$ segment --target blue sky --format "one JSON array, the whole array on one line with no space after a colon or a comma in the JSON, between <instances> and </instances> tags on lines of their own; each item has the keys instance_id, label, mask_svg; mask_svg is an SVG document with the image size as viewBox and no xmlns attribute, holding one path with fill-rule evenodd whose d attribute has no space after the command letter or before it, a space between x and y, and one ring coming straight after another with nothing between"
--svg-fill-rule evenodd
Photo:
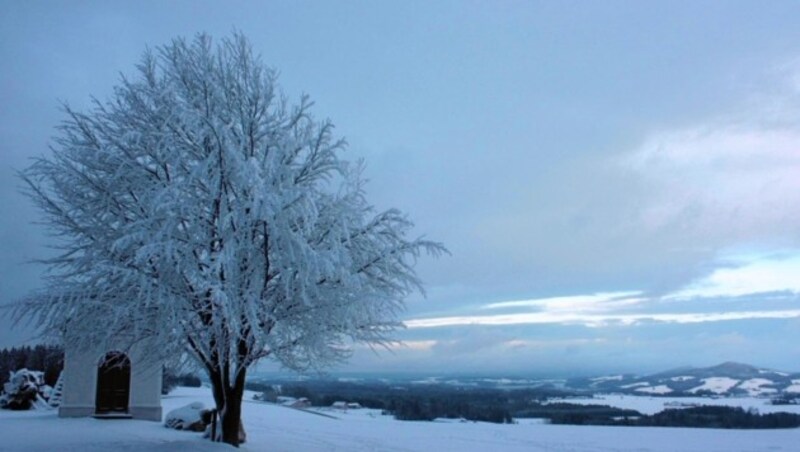
<instances>
[{"instance_id":1,"label":"blue sky","mask_svg":"<svg viewBox=\"0 0 800 452\"><path fill-rule=\"evenodd\" d=\"M711 365L728 359L798 371L800 322L800 130L800 7L796 2L357 2L171 2L22 2L6 5L0 21L0 154L0 239L0 295L10 303L41 284L41 269L23 262L46 253L47 238L34 222L37 213L17 191L14 170L26 167L28 157L43 154L60 118L59 99L79 108L88 106L91 97L106 98L122 73L131 73L144 48L203 31L219 37L241 29L267 64L280 70L282 86L290 97L310 93L318 116L330 117L350 143L349 156L366 158L370 198L380 207L400 207L417 222L417 231L448 245L453 256L418 263L428 294L409 298L403 342L390 353L359 348L345 370L396 370L540 373L577 373L656 370L682 365ZM31 336L24 328L0 328L0 347L21 343Z\"/></svg>"}]
</instances>

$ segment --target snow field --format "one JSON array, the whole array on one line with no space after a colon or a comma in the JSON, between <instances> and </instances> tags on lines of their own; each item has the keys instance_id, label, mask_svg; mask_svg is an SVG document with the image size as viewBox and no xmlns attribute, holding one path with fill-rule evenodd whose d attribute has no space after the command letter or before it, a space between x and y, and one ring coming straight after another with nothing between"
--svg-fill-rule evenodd
<instances>
[{"instance_id":1,"label":"snow field","mask_svg":"<svg viewBox=\"0 0 800 452\"><path fill-rule=\"evenodd\" d=\"M712 377L708 378L702 379L703 384L689 390L688 392L694 393L705 390L719 394L724 393L738 384L739 380L734 379L727 377Z\"/></svg>"},{"instance_id":2,"label":"snow field","mask_svg":"<svg viewBox=\"0 0 800 452\"><path fill-rule=\"evenodd\" d=\"M254 401L249 393L243 407L243 416L248 442L241 447L243 451L308 452L319 451L386 451L390 452L429 451L535 451L564 452L587 451L609 452L642 451L663 452L680 450L692 452L793 451L800 442L800 429L751 431L669 428L575 426L549 425L536 420L524 420L512 425L450 421L430 422L405 422L381 415L379 411L366 409L303 411ZM0 450L34 452L55 450L96 452L103 451L230 451L229 446L204 440L199 433L176 431L154 422L129 420L59 419L54 412L4 412L0 413L0 429L3 439ZM208 388L179 388L163 399L164 412L198 401L212 406L212 398ZM650 399L671 400L662 398L622 396L641 405ZM606 402L600 399L584 399L588 402Z\"/></svg>"},{"instance_id":3,"label":"snow field","mask_svg":"<svg viewBox=\"0 0 800 452\"><path fill-rule=\"evenodd\" d=\"M643 387L635 389L636 392L639 392L653 394L666 394L672 392L672 389L665 385L659 385L652 387Z\"/></svg>"},{"instance_id":4,"label":"snow field","mask_svg":"<svg viewBox=\"0 0 800 452\"><path fill-rule=\"evenodd\" d=\"M777 393L777 389L765 387L763 386L774 384L771 380L760 378L754 378L752 379L746 380L739 384L738 388L742 389L748 392L749 395L756 396L761 395L772 394Z\"/></svg>"},{"instance_id":5,"label":"snow field","mask_svg":"<svg viewBox=\"0 0 800 452\"><path fill-rule=\"evenodd\" d=\"M719 398L697 397L659 397L613 394L604 394L589 398L578 397L574 398L552 399L551 402L563 402L584 405L606 405L619 408L635 410L647 415L651 415L668 408L673 408L677 406L708 405L739 407L746 409L754 408L760 413L786 412L800 414L800 405L771 405L769 399L753 397L737 397Z\"/></svg>"}]
</instances>

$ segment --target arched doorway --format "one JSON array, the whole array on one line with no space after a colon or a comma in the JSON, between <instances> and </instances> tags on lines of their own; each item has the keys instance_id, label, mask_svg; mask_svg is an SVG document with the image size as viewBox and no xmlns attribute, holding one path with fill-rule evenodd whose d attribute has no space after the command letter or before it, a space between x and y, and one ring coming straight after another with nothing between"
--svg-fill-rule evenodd
<instances>
[{"instance_id":1,"label":"arched doorway","mask_svg":"<svg viewBox=\"0 0 800 452\"><path fill-rule=\"evenodd\" d=\"M124 353L118 352L108 352L100 361L98 366L97 377L96 413L100 414L107 413L112 413L127 412L128 410L130 387L130 379L131 367L130 360Z\"/></svg>"}]
</instances>

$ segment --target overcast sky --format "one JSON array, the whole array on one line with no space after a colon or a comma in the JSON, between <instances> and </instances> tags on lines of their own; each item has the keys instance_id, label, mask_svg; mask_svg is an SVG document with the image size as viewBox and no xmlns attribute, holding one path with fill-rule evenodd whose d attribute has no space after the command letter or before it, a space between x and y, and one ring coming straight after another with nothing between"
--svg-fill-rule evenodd
<instances>
[{"instance_id":1,"label":"overcast sky","mask_svg":"<svg viewBox=\"0 0 800 452\"><path fill-rule=\"evenodd\" d=\"M85 109L93 96L105 100L122 74L131 74L144 49L204 31L218 38L242 30L267 64L279 70L282 87L291 98L310 93L318 117L329 117L350 144L348 156L366 158L369 196L378 207L400 207L416 221L417 232L446 243L453 256L418 263L428 294L409 298L403 344L391 353L359 350L343 371L417 370L427 372L579 373L658 370L681 365L709 365L728 360L800 371L800 112L800 2L578 2L438 1L213 2L193 1L147 2L6 2L0 20L0 301L11 303L42 284L41 269L24 262L47 253L47 242L30 202L18 193L15 171L27 166L29 157L45 154L61 115L59 101ZM0 347L29 342L32 333L1 320Z\"/></svg>"}]
</instances>

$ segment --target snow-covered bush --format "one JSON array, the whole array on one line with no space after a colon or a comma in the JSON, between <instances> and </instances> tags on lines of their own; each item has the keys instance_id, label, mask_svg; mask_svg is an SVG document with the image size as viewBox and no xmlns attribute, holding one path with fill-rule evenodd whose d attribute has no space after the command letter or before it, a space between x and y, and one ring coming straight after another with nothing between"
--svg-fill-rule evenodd
<instances>
[{"instance_id":1,"label":"snow-covered bush","mask_svg":"<svg viewBox=\"0 0 800 452\"><path fill-rule=\"evenodd\" d=\"M171 428L178 430L188 430L201 432L205 430L206 424L202 418L202 412L206 410L203 402L194 402L190 404L173 410L167 413L165 420L165 426Z\"/></svg>"},{"instance_id":2,"label":"snow-covered bush","mask_svg":"<svg viewBox=\"0 0 800 452\"><path fill-rule=\"evenodd\" d=\"M32 408L39 409L45 409L49 407L47 400L49 399L52 388L44 383L44 373L40 371L34 371L23 368L15 372L10 372L9 381L4 384L2 394L0 394L0 408L15 410L27 410Z\"/></svg>"}]
</instances>

